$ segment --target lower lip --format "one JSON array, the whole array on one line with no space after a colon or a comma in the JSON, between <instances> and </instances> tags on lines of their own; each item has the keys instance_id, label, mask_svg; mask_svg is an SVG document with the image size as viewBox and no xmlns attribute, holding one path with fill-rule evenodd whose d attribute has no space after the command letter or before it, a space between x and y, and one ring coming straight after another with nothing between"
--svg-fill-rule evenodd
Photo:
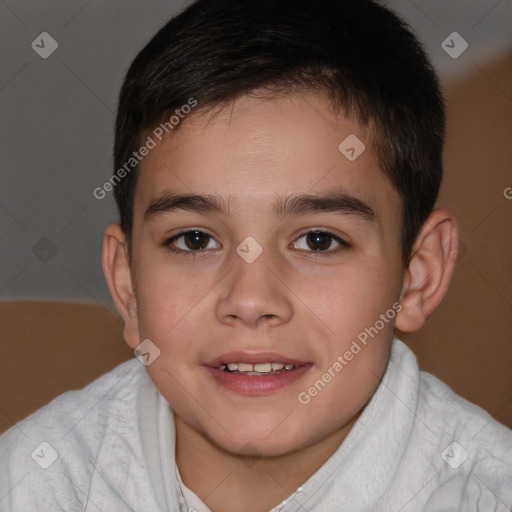
<instances>
[{"instance_id":1,"label":"lower lip","mask_svg":"<svg viewBox=\"0 0 512 512\"><path fill-rule=\"evenodd\" d=\"M254 395L268 394L281 389L291 384L308 372L313 365L309 363L292 370L282 372L278 374L257 376L230 373L211 367L205 366L209 373L216 382L226 388L232 391L243 394Z\"/></svg>"}]
</instances>

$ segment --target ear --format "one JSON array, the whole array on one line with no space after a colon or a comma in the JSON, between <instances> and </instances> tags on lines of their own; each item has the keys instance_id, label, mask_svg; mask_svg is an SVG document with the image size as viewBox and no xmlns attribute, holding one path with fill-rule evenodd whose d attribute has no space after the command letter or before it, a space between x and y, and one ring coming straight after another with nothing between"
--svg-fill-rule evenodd
<instances>
[{"instance_id":1,"label":"ear","mask_svg":"<svg viewBox=\"0 0 512 512\"><path fill-rule=\"evenodd\" d=\"M106 228L103 241L102 262L103 270L111 295L118 310L125 322L124 335L125 340L129 346L135 349L140 343L138 325L137 306L132 277L126 238L119 224L117 223L111 223Z\"/></svg>"},{"instance_id":2,"label":"ear","mask_svg":"<svg viewBox=\"0 0 512 512\"><path fill-rule=\"evenodd\" d=\"M452 276L458 252L459 244L456 220L452 213L445 209L438 209L433 211L423 225L416 239L409 264L405 272L400 301L403 309L398 313L395 326L403 332L411 332L420 329L428 317L437 307L446 293Z\"/></svg>"}]
</instances>

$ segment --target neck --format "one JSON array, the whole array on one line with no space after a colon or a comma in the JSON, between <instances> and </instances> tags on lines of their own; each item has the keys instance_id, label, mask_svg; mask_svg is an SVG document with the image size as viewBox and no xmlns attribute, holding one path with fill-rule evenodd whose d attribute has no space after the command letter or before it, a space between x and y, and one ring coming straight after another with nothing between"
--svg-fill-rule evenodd
<instances>
[{"instance_id":1,"label":"neck","mask_svg":"<svg viewBox=\"0 0 512 512\"><path fill-rule=\"evenodd\" d=\"M176 443L176 462L184 484L196 494L213 512L267 512L278 505L292 494L312 476L330 457L339 447L358 418L359 413L346 425L319 441L292 453L273 457L252 457L242 456L228 452L220 447L175 413Z\"/></svg>"}]
</instances>

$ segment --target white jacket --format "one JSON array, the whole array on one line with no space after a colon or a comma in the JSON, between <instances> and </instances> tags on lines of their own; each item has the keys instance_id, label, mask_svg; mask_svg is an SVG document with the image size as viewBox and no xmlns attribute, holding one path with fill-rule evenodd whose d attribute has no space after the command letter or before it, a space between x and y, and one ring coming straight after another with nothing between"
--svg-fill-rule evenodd
<instances>
[{"instance_id":1,"label":"white jacket","mask_svg":"<svg viewBox=\"0 0 512 512\"><path fill-rule=\"evenodd\" d=\"M334 454L301 486L300 491L284 505L280 512L400 512L508 512L512 510L512 431L494 420L488 413L460 397L434 376L419 371L414 353L395 337L388 366L380 384L349 434ZM19 423L0 436L0 512L7 512L126 512L199 512L210 510L189 490L185 489L189 509L178 501L175 455L175 435L173 411L151 381L144 367L136 358L118 366L81 390L66 392Z\"/></svg>"}]
</instances>

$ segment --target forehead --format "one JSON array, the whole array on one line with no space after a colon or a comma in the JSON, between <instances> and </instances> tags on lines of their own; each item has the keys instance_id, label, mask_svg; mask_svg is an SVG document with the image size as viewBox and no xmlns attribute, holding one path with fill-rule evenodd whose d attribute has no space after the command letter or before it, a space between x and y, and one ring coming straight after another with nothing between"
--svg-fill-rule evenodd
<instances>
[{"instance_id":1,"label":"forehead","mask_svg":"<svg viewBox=\"0 0 512 512\"><path fill-rule=\"evenodd\" d=\"M272 98L244 97L213 111L195 112L182 120L179 129L163 137L138 166L140 174L135 195L135 217L142 217L150 205L168 193L201 195L210 194L226 198L230 212L242 213L248 207L259 212L276 210L276 197L292 194L325 194L337 190L370 206L377 216L390 215L396 220L400 201L398 195L380 169L367 128L339 114L335 114L324 97L313 93L301 93Z\"/></svg>"}]
</instances>

